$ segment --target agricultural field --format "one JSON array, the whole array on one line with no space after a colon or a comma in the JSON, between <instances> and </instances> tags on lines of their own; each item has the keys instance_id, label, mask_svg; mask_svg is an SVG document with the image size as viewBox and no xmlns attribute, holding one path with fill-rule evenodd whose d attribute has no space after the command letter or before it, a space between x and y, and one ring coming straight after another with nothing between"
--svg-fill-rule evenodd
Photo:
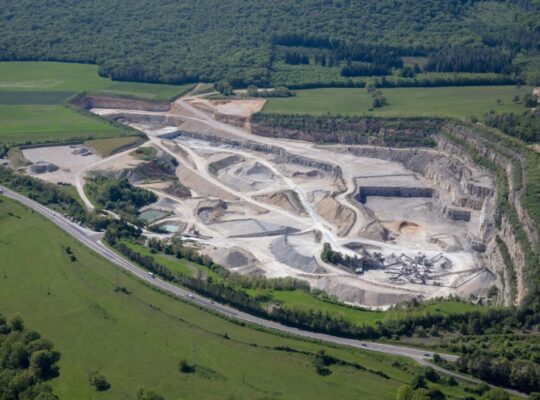
<instances>
[{"instance_id":1,"label":"agricultural field","mask_svg":"<svg viewBox=\"0 0 540 400\"><path fill-rule=\"evenodd\" d=\"M97 397L105 399L128 399L139 386L157 391L167 398L197 399L204 392L204 399L252 399L256 398L313 399L340 398L393 399L398 386L410 381L417 368L411 362L351 349L335 348L277 336L237 325L155 291L133 278L117 271L114 266L86 249L43 218L11 200L0 198L0 256L3 261L0 282L0 304L4 315L21 314L28 326L39 331L54 343L56 349L61 352L60 377L52 381L55 392L62 398L96 398L97 394L88 382L88 373L96 370L105 376L112 387ZM364 366L366 370L340 365L332 365L330 375L324 377L317 374L312 365L312 354L322 349L334 357ZM450 398L463 398L465 383L455 387L447 387L437 384ZM196 373L180 374L178 364L183 358L196 365ZM275 346L287 347L307 353L278 351ZM73 262L65 249L68 245L75 257ZM125 291L114 291L115 286L124 287Z\"/></svg>"},{"instance_id":2,"label":"agricultural field","mask_svg":"<svg viewBox=\"0 0 540 400\"><path fill-rule=\"evenodd\" d=\"M273 98L268 101L262 112L269 113L310 114L319 115L330 114L353 115L369 115L389 117L434 116L465 118L471 116L482 117L487 111L522 113L526 109L521 101L524 95L531 92L531 88L527 86L463 86L465 87L407 88L385 88L381 89L384 96L389 104L369 112L372 107L372 98L365 88L343 88L298 90L295 97L285 98ZM520 102L513 102L514 96L519 96Z\"/></svg>"},{"instance_id":3,"label":"agricultural field","mask_svg":"<svg viewBox=\"0 0 540 400\"><path fill-rule=\"evenodd\" d=\"M194 86L192 84L178 85L156 84L132 82L118 82L98 75L98 67L94 65L51 62L1 62L0 67L0 92L70 92L74 94L84 92L98 93L141 98L149 100L166 100L184 92Z\"/></svg>"},{"instance_id":4,"label":"agricultural field","mask_svg":"<svg viewBox=\"0 0 540 400\"><path fill-rule=\"evenodd\" d=\"M114 82L109 79L100 77L96 66L79 64L48 62L5 62L0 64L0 145L30 142L43 142L106 138L125 135L125 131L98 118L91 118L67 107L65 103L79 92L88 92L114 96L141 98L147 100L165 100L181 94L192 88L193 85L170 85L128 82Z\"/></svg>"},{"instance_id":5,"label":"agricultural field","mask_svg":"<svg viewBox=\"0 0 540 400\"><path fill-rule=\"evenodd\" d=\"M124 135L123 130L113 125L94 118L87 117L62 105L0 105L0 144L15 144L62 141L76 139L99 138Z\"/></svg>"}]
</instances>

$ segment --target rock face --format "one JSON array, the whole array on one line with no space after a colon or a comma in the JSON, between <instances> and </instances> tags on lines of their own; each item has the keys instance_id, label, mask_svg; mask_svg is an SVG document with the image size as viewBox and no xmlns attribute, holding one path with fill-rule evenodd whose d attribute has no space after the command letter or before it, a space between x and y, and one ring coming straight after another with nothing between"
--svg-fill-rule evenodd
<instances>
[{"instance_id":1,"label":"rock face","mask_svg":"<svg viewBox=\"0 0 540 400\"><path fill-rule=\"evenodd\" d=\"M358 191L356 196L358 201L365 205L367 197L371 196L388 197L425 197L429 198L433 197L434 190L432 188L416 187L386 187L364 186L359 186Z\"/></svg>"},{"instance_id":2,"label":"rock face","mask_svg":"<svg viewBox=\"0 0 540 400\"><path fill-rule=\"evenodd\" d=\"M445 216L446 215L451 219L457 221L470 221L471 215L470 211L468 210L459 209L455 208L448 207L444 209Z\"/></svg>"},{"instance_id":3,"label":"rock face","mask_svg":"<svg viewBox=\"0 0 540 400\"><path fill-rule=\"evenodd\" d=\"M214 175L218 173L218 171L229 166L240 162L244 160L241 156L234 154L236 155L231 155L223 158L219 160L213 162L208 165L208 170Z\"/></svg>"},{"instance_id":4,"label":"rock face","mask_svg":"<svg viewBox=\"0 0 540 400\"><path fill-rule=\"evenodd\" d=\"M499 212L495 221L484 217L485 232L491 232L491 235L485 235L484 242L487 246L485 253L491 266L495 269L502 278L503 284L502 290L505 304L519 304L524 300L532 281L525 271L528 264L535 260L526 259L525 247L529 246L535 254L531 258L538 257L539 245L539 235L533 220L524 208L520 199L522 191L516 191L513 180L515 169L520 167L523 155L493 142L488 142L469 128L460 125L448 126L448 132L468 144L478 154L503 169L506 174L510 191L509 196L509 202L516 212L519 226L511 222L505 213ZM465 153L461 147L441 136L438 146L446 151ZM495 234L507 246L512 265L507 265L500 253L501 249L496 243ZM468 190L474 193L483 193L481 189L472 187ZM522 229L524 233L519 241L516 233L518 229Z\"/></svg>"}]
</instances>

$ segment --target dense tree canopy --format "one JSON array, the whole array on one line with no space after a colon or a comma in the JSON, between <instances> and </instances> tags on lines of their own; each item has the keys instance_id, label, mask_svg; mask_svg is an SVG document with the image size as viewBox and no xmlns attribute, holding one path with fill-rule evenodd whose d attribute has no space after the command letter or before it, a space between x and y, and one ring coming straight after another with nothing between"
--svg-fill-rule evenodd
<instances>
[{"instance_id":1,"label":"dense tree canopy","mask_svg":"<svg viewBox=\"0 0 540 400\"><path fill-rule=\"evenodd\" d=\"M16 315L7 320L0 314L0 400L30 399L51 400L59 400L46 381L59 375L57 363L60 358L60 353L54 350L51 342L41 337L39 333L26 328L21 317Z\"/></svg>"},{"instance_id":2,"label":"dense tree canopy","mask_svg":"<svg viewBox=\"0 0 540 400\"><path fill-rule=\"evenodd\" d=\"M16 1L0 0L0 19L2 26L0 41L0 60L60 60L100 64L100 73L122 80L181 82L226 80L235 86L253 84L264 87L270 82L276 55L275 48L294 46L319 49L312 57L294 49L287 52L286 61L294 63L313 63L340 66L340 60L374 63L376 69L400 66L400 57L406 55L426 56L433 54L432 65L435 70L472 70L466 60L476 60L477 55L461 57L454 54L457 48L466 55L472 47L486 65L480 69L495 71L509 69L508 58L520 53L537 54L540 41L538 25L539 4L532 0L510 0L494 1L472 0L434 0L413 2L400 0L286 0L275 2L252 0L149 1L91 0ZM349 74L362 72L357 66L344 71Z\"/></svg>"}]
</instances>

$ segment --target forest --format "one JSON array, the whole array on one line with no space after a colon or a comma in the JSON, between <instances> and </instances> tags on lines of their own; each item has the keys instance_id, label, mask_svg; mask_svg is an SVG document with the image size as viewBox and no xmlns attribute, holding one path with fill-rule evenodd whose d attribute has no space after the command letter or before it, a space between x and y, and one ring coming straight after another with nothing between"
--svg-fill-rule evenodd
<instances>
[{"instance_id":1,"label":"forest","mask_svg":"<svg viewBox=\"0 0 540 400\"><path fill-rule=\"evenodd\" d=\"M101 75L118 80L177 83L226 80L236 87L252 84L262 88L272 83L272 76L278 72L277 62L341 68L341 73L346 76L389 73L403 68L403 56L427 57L426 70L453 72L469 71L520 74L538 58L540 35L537 24L540 5L534 0L517 0L409 1L314 0L267 2L259 0L203 0L196 2L135 0L131 2L96 0L87 1L82 8L77 0L60 0L53 2L14 1L0 0L0 17L3 33L0 39L0 60L51 60L99 64Z\"/></svg>"}]
</instances>

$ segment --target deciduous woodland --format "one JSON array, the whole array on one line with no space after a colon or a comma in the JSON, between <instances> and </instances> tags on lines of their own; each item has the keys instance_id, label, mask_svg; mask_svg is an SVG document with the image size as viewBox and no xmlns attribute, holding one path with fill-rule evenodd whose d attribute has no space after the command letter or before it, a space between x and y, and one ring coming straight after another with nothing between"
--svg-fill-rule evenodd
<instances>
[{"instance_id":1,"label":"deciduous woodland","mask_svg":"<svg viewBox=\"0 0 540 400\"><path fill-rule=\"evenodd\" d=\"M250 83L266 87L274 82L288 66L309 67L304 84L316 84L327 78L316 77L315 71L323 71L324 75L335 73L347 84L346 78L369 75L389 75L393 72L410 79L420 71L451 72L497 73L532 81L538 78L535 54L540 42L535 15L539 6L537 2L528 0L486 1L407 1L313 0L269 2L254 0L179 2L136 0L131 2L96 0L85 2L84 8L75 0L36 3L28 0L14 2L3 0L0 4L0 18L3 27L0 42L0 60L52 60L100 64L100 73L121 80L176 83L185 82L228 80L235 86L245 86ZM404 57L413 58L404 63Z\"/></svg>"}]
</instances>

